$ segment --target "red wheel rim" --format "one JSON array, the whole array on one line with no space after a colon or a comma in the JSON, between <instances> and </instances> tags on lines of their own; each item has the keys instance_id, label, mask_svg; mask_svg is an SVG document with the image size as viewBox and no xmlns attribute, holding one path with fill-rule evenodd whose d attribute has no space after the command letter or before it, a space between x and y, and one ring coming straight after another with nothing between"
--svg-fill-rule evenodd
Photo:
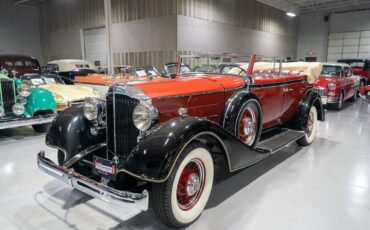
<instances>
[{"instance_id":1,"label":"red wheel rim","mask_svg":"<svg viewBox=\"0 0 370 230\"><path fill-rule=\"evenodd\" d=\"M202 161L198 159L192 159L184 168L181 174L178 182L176 195L177 197L177 202L180 209L184 210L188 210L194 207L199 200L202 194L204 188L205 180L205 170L204 165Z\"/></svg>"},{"instance_id":2,"label":"red wheel rim","mask_svg":"<svg viewBox=\"0 0 370 230\"><path fill-rule=\"evenodd\" d=\"M251 107L247 107L242 114L239 121L239 137L242 141L248 145L252 145L255 140L257 133L257 116L255 111Z\"/></svg>"}]
</instances>

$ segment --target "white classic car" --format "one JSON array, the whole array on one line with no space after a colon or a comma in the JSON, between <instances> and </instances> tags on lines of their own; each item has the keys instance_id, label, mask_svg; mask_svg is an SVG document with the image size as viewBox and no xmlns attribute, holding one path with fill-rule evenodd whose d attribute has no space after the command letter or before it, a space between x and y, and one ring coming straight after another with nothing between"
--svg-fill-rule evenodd
<instances>
[{"instance_id":1,"label":"white classic car","mask_svg":"<svg viewBox=\"0 0 370 230\"><path fill-rule=\"evenodd\" d=\"M46 89L52 93L54 97L57 104L57 111L59 112L74 104L80 103L84 102L87 97L91 97L100 98L101 94L96 90L90 87L77 85L66 85L63 81L58 75L52 74L46 74L42 75L36 74L31 75L25 75L21 77L23 81L27 83L33 87L40 87Z\"/></svg>"}]
</instances>

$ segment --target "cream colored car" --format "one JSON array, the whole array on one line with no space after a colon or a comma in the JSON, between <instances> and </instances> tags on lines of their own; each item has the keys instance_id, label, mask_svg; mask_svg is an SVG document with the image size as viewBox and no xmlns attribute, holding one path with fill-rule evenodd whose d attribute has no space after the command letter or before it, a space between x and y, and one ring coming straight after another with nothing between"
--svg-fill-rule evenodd
<instances>
[{"instance_id":1,"label":"cream colored car","mask_svg":"<svg viewBox=\"0 0 370 230\"><path fill-rule=\"evenodd\" d=\"M96 90L90 87L77 85L67 85L63 82L59 76L55 75L27 75L22 77L23 80L28 82L31 86L36 87L40 87L46 89L51 92L54 96L55 100L57 103L57 111L59 112L74 104L83 103L87 97L91 97L100 98L101 94Z\"/></svg>"}]
</instances>

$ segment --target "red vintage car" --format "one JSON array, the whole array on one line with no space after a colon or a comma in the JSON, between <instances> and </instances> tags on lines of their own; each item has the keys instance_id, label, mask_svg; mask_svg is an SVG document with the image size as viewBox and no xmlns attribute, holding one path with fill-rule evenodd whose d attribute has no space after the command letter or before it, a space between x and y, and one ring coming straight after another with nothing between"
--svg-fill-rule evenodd
<instances>
[{"instance_id":1,"label":"red vintage car","mask_svg":"<svg viewBox=\"0 0 370 230\"><path fill-rule=\"evenodd\" d=\"M366 85L370 84L370 60L368 59L341 59L336 62L343 63L345 63L351 66L353 73L353 74L357 75L361 77L360 88L361 88Z\"/></svg>"},{"instance_id":2,"label":"red vintage car","mask_svg":"<svg viewBox=\"0 0 370 230\"><path fill-rule=\"evenodd\" d=\"M324 121L325 113L319 96L308 82L306 75L296 71L266 70L253 71L255 55L246 69L234 71L232 67L229 73L182 73L178 70L175 78L161 81L145 81L132 84L117 84L110 88L105 100L90 99L82 106L73 106L62 112L52 123L46 136L46 144L58 150L58 164L51 161L42 150L38 155L38 165L40 169L79 190L96 198L131 209L137 213L147 210L150 204L160 219L165 223L174 227L180 227L190 224L198 218L205 207L212 189L214 174L214 157L218 155L224 158L229 171L234 172L254 164L277 152L289 143L296 142L304 147L314 141L318 120ZM269 66L280 66L277 62ZM231 73L242 73L235 76Z\"/></svg>"},{"instance_id":3,"label":"red vintage car","mask_svg":"<svg viewBox=\"0 0 370 230\"><path fill-rule=\"evenodd\" d=\"M2 73L11 77L19 77L28 74L41 74L41 68L39 63L37 59L36 58L24 55L0 55L0 70Z\"/></svg>"},{"instance_id":4,"label":"red vintage car","mask_svg":"<svg viewBox=\"0 0 370 230\"><path fill-rule=\"evenodd\" d=\"M336 110L340 110L342 107L344 101L350 99L354 101L357 97L359 90L360 81L360 77L353 74L351 67L347 64L341 63L324 63L321 74L314 84L314 88L316 92L320 94L324 104L334 105L333 106Z\"/></svg>"}]
</instances>

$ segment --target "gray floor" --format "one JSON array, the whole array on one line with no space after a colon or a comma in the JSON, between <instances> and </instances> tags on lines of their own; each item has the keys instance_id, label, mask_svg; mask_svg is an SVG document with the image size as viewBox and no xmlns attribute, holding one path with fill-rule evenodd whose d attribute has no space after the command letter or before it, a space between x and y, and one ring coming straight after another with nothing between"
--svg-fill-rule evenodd
<instances>
[{"instance_id":1,"label":"gray floor","mask_svg":"<svg viewBox=\"0 0 370 230\"><path fill-rule=\"evenodd\" d=\"M329 111L327 121L320 125L317 139L312 146L301 148L294 144L254 166L234 174L219 175L206 210L198 220L187 229L340 229L370 229L370 156L368 144L370 140L370 104L359 99L355 104L347 102L341 112ZM0 223L1 229L115 229L165 229L151 211L144 213L125 221L130 214L119 208L110 206L100 201L88 197L75 190L71 190L59 182L40 172L36 165L36 153L42 148L52 153L56 151L44 146L44 135L35 135L30 127L0 131Z\"/></svg>"}]
</instances>

